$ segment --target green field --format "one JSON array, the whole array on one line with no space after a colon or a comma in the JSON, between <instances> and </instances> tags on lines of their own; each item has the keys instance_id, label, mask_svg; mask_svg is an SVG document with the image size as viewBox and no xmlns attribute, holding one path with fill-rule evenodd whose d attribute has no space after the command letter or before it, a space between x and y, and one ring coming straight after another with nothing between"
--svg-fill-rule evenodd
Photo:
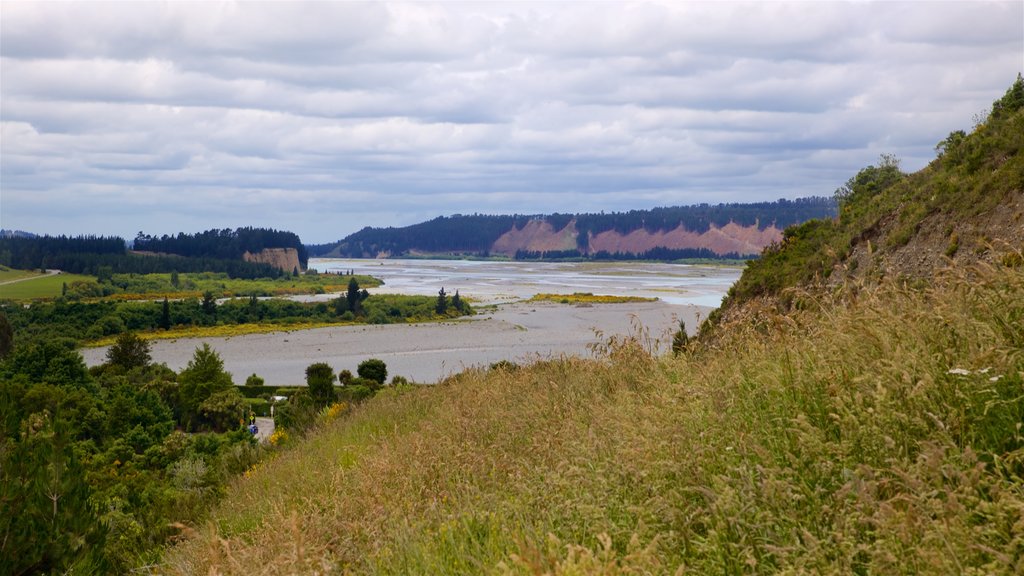
<instances>
[{"instance_id":1,"label":"green field","mask_svg":"<svg viewBox=\"0 0 1024 576\"><path fill-rule=\"evenodd\" d=\"M6 269L8 270L0 271L0 282L34 276L38 277L10 284L0 285L0 299L25 300L44 298L53 298L61 296L64 283L70 284L77 281L95 282L95 277L63 273L55 275L43 276L36 272Z\"/></svg>"},{"instance_id":2,"label":"green field","mask_svg":"<svg viewBox=\"0 0 1024 576\"><path fill-rule=\"evenodd\" d=\"M40 273L36 271L22 270L16 270L4 266L0 266L0 283L2 283L40 275Z\"/></svg>"}]
</instances>

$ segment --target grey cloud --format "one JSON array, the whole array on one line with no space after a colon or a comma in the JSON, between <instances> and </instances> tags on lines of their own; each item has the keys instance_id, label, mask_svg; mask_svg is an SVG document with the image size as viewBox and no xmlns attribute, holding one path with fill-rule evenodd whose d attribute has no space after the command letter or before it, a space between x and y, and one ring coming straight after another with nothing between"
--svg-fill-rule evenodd
<instances>
[{"instance_id":1,"label":"grey cloud","mask_svg":"<svg viewBox=\"0 0 1024 576\"><path fill-rule=\"evenodd\" d=\"M969 128L972 117L999 96L1023 65L1022 5L1018 2L866 3L511 3L507 4L279 3L5 3L0 38L0 112L3 227L55 233L167 233L213 226L265 225L295 229L309 242L334 240L367 224L400 226L443 214L621 210L679 203L775 199L830 192L882 152L897 152L911 170L931 159L933 144L954 129Z\"/></svg>"}]
</instances>

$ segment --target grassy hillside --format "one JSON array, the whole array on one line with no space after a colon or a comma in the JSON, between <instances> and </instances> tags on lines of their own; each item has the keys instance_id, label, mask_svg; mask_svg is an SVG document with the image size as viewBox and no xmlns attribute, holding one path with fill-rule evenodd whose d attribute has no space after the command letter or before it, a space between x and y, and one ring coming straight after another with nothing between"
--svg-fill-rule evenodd
<instances>
[{"instance_id":1,"label":"grassy hillside","mask_svg":"<svg viewBox=\"0 0 1024 576\"><path fill-rule=\"evenodd\" d=\"M678 356L655 357L645 332L596 347L597 359L569 358L460 374L435 387L391 389L340 418L325 415L318 431L250 471L236 483L209 523L165 555L162 571L169 574L327 573L436 574L923 573L1024 574L1024 270L1017 213L1024 177L1019 151L1024 127L1024 85L1019 80L972 135L951 136L940 159L918 174L904 175L890 158L854 177L843 193L840 220L804 224L744 273L711 337L690 342Z\"/></svg>"},{"instance_id":2,"label":"grassy hillside","mask_svg":"<svg viewBox=\"0 0 1024 576\"><path fill-rule=\"evenodd\" d=\"M327 423L315 436L250 473L235 486L211 523L166 557L166 573L280 574L345 572L444 574L479 573L674 573L679 566L700 573L799 571L854 573L955 573L971 568L980 573L1019 573L1024 564L1024 274L1020 269L988 268L974 271L984 279L984 290L963 275L946 277L934 288L913 291L890 282L864 292L853 305L815 297L812 308L783 316L770 307L759 311L759 322L731 327L716 349L696 348L677 357L655 358L643 350L642 339L609 343L602 360L561 359L514 371L467 372L438 387L396 391L378 397L349 417Z\"/></svg>"},{"instance_id":3,"label":"grassy hillside","mask_svg":"<svg viewBox=\"0 0 1024 576\"><path fill-rule=\"evenodd\" d=\"M754 298L782 296L783 305L791 300L781 293L788 287L816 285L838 286L846 282L873 282L885 277L913 280L927 279L938 269L948 265L968 265L978 261L1020 264L1014 250L1024 245L1024 101L1024 81L1019 77L1004 96L995 102L990 116L969 134L956 130L936 146L938 157L923 170L909 175L901 172L897 158L883 155L878 165L865 168L835 193L841 205L838 219L814 220L786 229L782 242L765 250L760 259L751 262L722 307L725 312Z\"/></svg>"}]
</instances>

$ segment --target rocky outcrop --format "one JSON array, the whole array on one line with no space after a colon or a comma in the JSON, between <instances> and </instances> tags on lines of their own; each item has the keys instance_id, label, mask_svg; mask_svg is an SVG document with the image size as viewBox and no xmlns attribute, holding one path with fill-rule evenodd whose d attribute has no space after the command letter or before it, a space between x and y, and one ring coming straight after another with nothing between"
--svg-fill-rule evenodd
<instances>
[{"instance_id":1,"label":"rocky outcrop","mask_svg":"<svg viewBox=\"0 0 1024 576\"><path fill-rule=\"evenodd\" d=\"M651 232L645 229L640 229L624 234L614 231L601 232L593 236L589 242L590 252L606 251L610 253L643 253L652 249L662 247L672 249L695 249L704 248L721 255L736 253L741 255L758 254L765 246L782 239L782 231L773 225L763 229L756 226L742 226L732 222L720 228L713 225L705 232L697 233L680 226L673 230Z\"/></svg>"},{"instance_id":2,"label":"rocky outcrop","mask_svg":"<svg viewBox=\"0 0 1024 576\"><path fill-rule=\"evenodd\" d=\"M243 259L248 262L262 263L271 265L286 272L291 272L297 269L301 272L303 269L300 263L298 252L295 248L266 248L261 251L254 254L247 251L243 255Z\"/></svg>"},{"instance_id":3,"label":"rocky outcrop","mask_svg":"<svg viewBox=\"0 0 1024 576\"><path fill-rule=\"evenodd\" d=\"M598 233L588 239L588 254L599 252L640 254L656 248L681 249L707 249L719 255L735 254L746 255L759 254L764 247L782 239L782 231L773 225L762 229L758 225L742 226L731 222L723 227L712 226L703 233L689 231L681 225L673 230L652 232L641 228L625 234L612 230ZM547 221L538 219L531 221L522 228L513 228L502 235L492 246L491 253L513 256L517 251L541 252L576 250L578 233L574 220L557 232Z\"/></svg>"},{"instance_id":4,"label":"rocky outcrop","mask_svg":"<svg viewBox=\"0 0 1024 576\"><path fill-rule=\"evenodd\" d=\"M571 222L560 231L555 231L551 224L546 221L538 219L529 221L522 229L513 228L506 232L495 241L491 249L491 254L503 254L512 256L519 250L534 252L558 251L573 250L577 248L577 233L574 222Z\"/></svg>"}]
</instances>

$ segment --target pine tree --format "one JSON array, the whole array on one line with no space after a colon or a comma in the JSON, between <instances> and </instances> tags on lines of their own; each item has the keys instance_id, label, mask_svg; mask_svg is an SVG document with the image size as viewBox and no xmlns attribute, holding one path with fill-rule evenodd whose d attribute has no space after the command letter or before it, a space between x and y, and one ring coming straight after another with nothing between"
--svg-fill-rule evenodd
<instances>
[{"instance_id":1,"label":"pine tree","mask_svg":"<svg viewBox=\"0 0 1024 576\"><path fill-rule=\"evenodd\" d=\"M438 294L437 302L435 308L435 312L439 315L445 315L447 311L448 303L447 298L447 294L442 286Z\"/></svg>"},{"instance_id":2,"label":"pine tree","mask_svg":"<svg viewBox=\"0 0 1024 576\"><path fill-rule=\"evenodd\" d=\"M166 296L162 304L161 315L159 323L159 327L164 330L168 330L171 326L171 320L169 302Z\"/></svg>"}]
</instances>

